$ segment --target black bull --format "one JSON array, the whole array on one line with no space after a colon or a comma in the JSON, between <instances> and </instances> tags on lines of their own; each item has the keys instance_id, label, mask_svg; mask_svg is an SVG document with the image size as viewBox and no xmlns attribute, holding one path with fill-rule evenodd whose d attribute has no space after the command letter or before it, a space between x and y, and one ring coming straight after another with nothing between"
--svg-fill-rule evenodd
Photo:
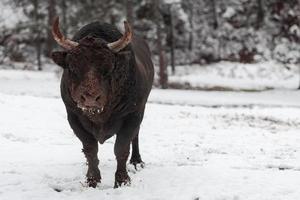
<instances>
[{"instance_id":1,"label":"black bull","mask_svg":"<svg viewBox=\"0 0 300 200\"><path fill-rule=\"evenodd\" d=\"M65 38L60 32L58 26L58 17L54 23L52 31L55 39L66 51L54 52L52 54L53 61L63 68L63 75L61 81L61 96L66 107L69 123L75 134L81 140L83 147L83 151L86 157L88 165L87 178L88 185L94 187L102 180L98 166L99 162L97 154L98 152L98 142L102 143L116 133L116 139L114 149L117 162L117 169L115 175L115 187L130 183L130 178L127 172L126 165L129 155L131 142L132 144L132 152L130 163L134 165L143 164L139 151L139 143L138 139L140 126L143 118L146 102L152 86L154 72L150 52L148 46L144 40L136 36L132 36L131 30L128 24L124 23L126 31L123 36L114 26L107 24L102 24L97 22L89 24L80 29L75 35L72 40ZM90 98L88 102L86 98Z\"/></svg>"}]
</instances>

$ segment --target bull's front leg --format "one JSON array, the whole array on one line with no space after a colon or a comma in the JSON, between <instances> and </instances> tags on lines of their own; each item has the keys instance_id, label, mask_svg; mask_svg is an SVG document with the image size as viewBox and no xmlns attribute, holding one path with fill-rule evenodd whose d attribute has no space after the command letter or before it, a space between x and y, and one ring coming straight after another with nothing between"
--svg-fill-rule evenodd
<instances>
[{"instance_id":1,"label":"bull's front leg","mask_svg":"<svg viewBox=\"0 0 300 200\"><path fill-rule=\"evenodd\" d=\"M130 144L131 142L138 132L139 128L140 120L140 118L136 117L128 119L124 122L124 126L121 129L117 134L116 140L114 148L114 152L116 157L117 163L117 169L115 175L115 183L114 187L116 188L123 185L130 185L130 178L127 172L126 165L129 156L130 150Z\"/></svg>"},{"instance_id":2,"label":"bull's front leg","mask_svg":"<svg viewBox=\"0 0 300 200\"><path fill-rule=\"evenodd\" d=\"M130 143L131 141L129 137L124 137L123 135L119 134L118 133L116 140L116 142L114 148L114 152L116 157L117 163L117 169L115 175L115 183L114 187L116 188L123 185L130 185L130 178L128 175L126 167L126 163L129 155Z\"/></svg>"},{"instance_id":3,"label":"bull's front leg","mask_svg":"<svg viewBox=\"0 0 300 200\"><path fill-rule=\"evenodd\" d=\"M88 168L86 176L87 178L87 183L89 187L91 187L95 188L97 185L97 183L101 182L101 178L100 171L98 167L99 162L97 154L98 152L98 141L91 134L84 130L80 124L80 123L76 116L71 114L68 114L68 118L70 125L73 130L75 134L80 140L82 142L83 148L82 150L87 160Z\"/></svg>"},{"instance_id":4,"label":"bull's front leg","mask_svg":"<svg viewBox=\"0 0 300 200\"><path fill-rule=\"evenodd\" d=\"M83 151L87 160L88 168L87 174L86 175L87 179L87 183L89 187L92 187L94 188L98 185L96 184L101 182L101 178L100 171L98 167L99 161L97 156L98 150L98 144L97 140L92 140L94 141L84 142L83 143L83 147L82 151Z\"/></svg>"}]
</instances>

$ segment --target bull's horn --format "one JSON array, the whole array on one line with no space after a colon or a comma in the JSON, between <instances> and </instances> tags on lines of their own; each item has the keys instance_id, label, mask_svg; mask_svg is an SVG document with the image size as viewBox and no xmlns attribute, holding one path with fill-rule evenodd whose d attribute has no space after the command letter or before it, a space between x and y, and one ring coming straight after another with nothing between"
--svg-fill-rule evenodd
<instances>
[{"instance_id":1,"label":"bull's horn","mask_svg":"<svg viewBox=\"0 0 300 200\"><path fill-rule=\"evenodd\" d=\"M58 44L64 48L68 50L70 50L79 45L78 43L73 41L66 38L65 37L61 32L59 28L59 17L56 17L52 26L52 33L53 37Z\"/></svg>"},{"instance_id":2,"label":"bull's horn","mask_svg":"<svg viewBox=\"0 0 300 200\"><path fill-rule=\"evenodd\" d=\"M126 21L124 21L125 32L123 36L118 40L114 42L110 43L107 44L108 48L115 52L118 52L124 48L131 42L132 38L132 30L128 22Z\"/></svg>"}]
</instances>

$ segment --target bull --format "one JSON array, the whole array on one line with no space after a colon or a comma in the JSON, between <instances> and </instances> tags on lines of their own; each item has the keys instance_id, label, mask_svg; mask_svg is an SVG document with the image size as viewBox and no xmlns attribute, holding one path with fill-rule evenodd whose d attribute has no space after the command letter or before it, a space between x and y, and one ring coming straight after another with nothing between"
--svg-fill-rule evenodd
<instances>
[{"instance_id":1,"label":"bull","mask_svg":"<svg viewBox=\"0 0 300 200\"><path fill-rule=\"evenodd\" d=\"M68 121L75 134L81 142L83 147L82 151L86 157L88 168L86 176L88 187L96 187L101 181L101 175L98 167L99 161L97 154L98 152L98 143L103 144L106 140L115 135L114 153L117 161L117 168L115 174L115 188L124 185L130 184L130 178L126 169L126 165L130 152L130 146L132 143L132 152L130 162L135 166L144 164L141 158L139 150L139 135L140 125L143 119L146 104L153 82L154 71L149 48L146 42L139 37L134 35L130 26L126 21L124 23L125 31L124 35L114 26L106 23L94 22L84 26L77 32L72 39L69 39L62 34L59 27L59 19L57 16L52 26L52 33L55 40L64 50L52 52L52 59L59 66L63 68L63 72L61 80L61 96L66 108Z\"/></svg>"}]
</instances>

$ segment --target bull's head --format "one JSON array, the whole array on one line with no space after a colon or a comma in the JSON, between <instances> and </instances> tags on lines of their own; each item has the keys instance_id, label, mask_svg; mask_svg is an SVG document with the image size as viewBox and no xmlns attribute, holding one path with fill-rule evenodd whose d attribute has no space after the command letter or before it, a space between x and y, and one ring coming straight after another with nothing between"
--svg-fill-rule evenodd
<instances>
[{"instance_id":1,"label":"bull's head","mask_svg":"<svg viewBox=\"0 0 300 200\"><path fill-rule=\"evenodd\" d=\"M59 45L65 49L65 51L52 52L52 58L55 63L64 68L64 72L69 82L67 85L69 93L72 99L86 116L93 118L96 116L100 116L105 109L105 107L108 103L109 87L109 82L107 78L115 66L117 54L131 42L132 34L131 28L127 22L124 22L125 32L121 38L115 42L109 43L99 38L88 36L83 38L77 42L71 40L65 37L61 32L59 28L59 20L57 17L53 23L52 32L53 36Z\"/></svg>"}]
</instances>

